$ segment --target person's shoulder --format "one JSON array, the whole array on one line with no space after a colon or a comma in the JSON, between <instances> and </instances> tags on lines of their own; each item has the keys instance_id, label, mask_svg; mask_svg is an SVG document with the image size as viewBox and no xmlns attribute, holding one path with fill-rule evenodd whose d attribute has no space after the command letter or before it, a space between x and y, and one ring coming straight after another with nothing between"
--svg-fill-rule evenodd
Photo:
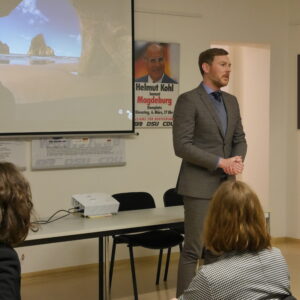
<instances>
[{"instance_id":1,"label":"person's shoulder","mask_svg":"<svg viewBox=\"0 0 300 300\"><path fill-rule=\"evenodd\" d=\"M265 250L260 251L260 255L265 256L273 257L276 258L280 259L284 259L283 254L282 256L281 250L275 247L270 247L272 248L263 249Z\"/></svg>"},{"instance_id":2,"label":"person's shoulder","mask_svg":"<svg viewBox=\"0 0 300 300\"><path fill-rule=\"evenodd\" d=\"M162 79L162 83L170 83L177 84L178 82L170 77L166 74L165 73Z\"/></svg>"},{"instance_id":3,"label":"person's shoulder","mask_svg":"<svg viewBox=\"0 0 300 300\"><path fill-rule=\"evenodd\" d=\"M143 76L139 78L135 79L135 82L148 82L148 75L144 75L146 76Z\"/></svg>"},{"instance_id":4,"label":"person's shoulder","mask_svg":"<svg viewBox=\"0 0 300 300\"><path fill-rule=\"evenodd\" d=\"M216 260L211 263L202 266L201 268L203 273L207 277L209 281L214 282L228 281L233 280L239 276L244 277L242 276L247 276L251 265L252 268L258 259L253 252L245 251L241 252L233 251L224 254L216 258Z\"/></svg>"},{"instance_id":5,"label":"person's shoulder","mask_svg":"<svg viewBox=\"0 0 300 300\"><path fill-rule=\"evenodd\" d=\"M223 90L221 90L222 94L226 96L233 96L234 98L234 95L230 93Z\"/></svg>"},{"instance_id":6,"label":"person's shoulder","mask_svg":"<svg viewBox=\"0 0 300 300\"><path fill-rule=\"evenodd\" d=\"M257 253L259 258L260 263L264 265L265 267L272 268L274 271L279 272L285 271L285 274L288 274L288 266L286 261L280 250L280 249L272 247L273 248L268 248L261 251Z\"/></svg>"},{"instance_id":7,"label":"person's shoulder","mask_svg":"<svg viewBox=\"0 0 300 300\"><path fill-rule=\"evenodd\" d=\"M20 299L20 281L21 271L20 262L17 254L15 250L11 247L0 242L0 299L4 299L15 300Z\"/></svg>"},{"instance_id":8,"label":"person's shoulder","mask_svg":"<svg viewBox=\"0 0 300 300\"><path fill-rule=\"evenodd\" d=\"M2 253L14 251L12 247L8 246L8 245L1 242L0 243L0 253Z\"/></svg>"},{"instance_id":9,"label":"person's shoulder","mask_svg":"<svg viewBox=\"0 0 300 300\"><path fill-rule=\"evenodd\" d=\"M193 96L201 94L203 91L202 92L201 86L198 86L192 89L182 93L180 96Z\"/></svg>"},{"instance_id":10,"label":"person's shoulder","mask_svg":"<svg viewBox=\"0 0 300 300\"><path fill-rule=\"evenodd\" d=\"M18 260L18 256L15 250L11 247L3 243L0 243L0 255L1 259L9 259Z\"/></svg>"},{"instance_id":11,"label":"person's shoulder","mask_svg":"<svg viewBox=\"0 0 300 300\"><path fill-rule=\"evenodd\" d=\"M232 94L222 90L222 94L224 98L225 97L228 99L237 100L236 96Z\"/></svg>"},{"instance_id":12,"label":"person's shoulder","mask_svg":"<svg viewBox=\"0 0 300 300\"><path fill-rule=\"evenodd\" d=\"M20 262L18 256L18 255L14 249L8 245L1 243L0 244L0 274L16 274L17 277L20 272Z\"/></svg>"},{"instance_id":13,"label":"person's shoulder","mask_svg":"<svg viewBox=\"0 0 300 300\"><path fill-rule=\"evenodd\" d=\"M198 99L199 95L201 96L201 87L199 86L191 90L189 90L179 95L178 99L184 99L190 101L194 101Z\"/></svg>"},{"instance_id":14,"label":"person's shoulder","mask_svg":"<svg viewBox=\"0 0 300 300\"><path fill-rule=\"evenodd\" d=\"M273 277L275 273L276 278L281 281L281 283L287 286L289 285L289 275L288 266L286 261L280 250L277 248L271 247L273 248L265 249L259 252L259 259L260 263L263 267L264 270L268 270L268 274L272 274Z\"/></svg>"},{"instance_id":15,"label":"person's shoulder","mask_svg":"<svg viewBox=\"0 0 300 300\"><path fill-rule=\"evenodd\" d=\"M11 247L5 244L1 243L0 244L0 273L6 273L4 272L19 274L20 272L20 263L18 255L16 251Z\"/></svg>"}]
</instances>

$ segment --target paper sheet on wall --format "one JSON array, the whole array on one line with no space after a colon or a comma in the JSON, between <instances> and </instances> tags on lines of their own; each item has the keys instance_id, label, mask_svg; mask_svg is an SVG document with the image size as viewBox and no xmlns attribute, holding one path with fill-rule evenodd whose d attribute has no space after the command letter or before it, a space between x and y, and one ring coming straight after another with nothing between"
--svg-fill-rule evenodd
<instances>
[{"instance_id":1,"label":"paper sheet on wall","mask_svg":"<svg viewBox=\"0 0 300 300\"><path fill-rule=\"evenodd\" d=\"M43 169L74 168L84 167L105 166L125 165L125 143L124 139L118 138L53 138L51 139L46 139L32 140L32 170Z\"/></svg>"},{"instance_id":2,"label":"paper sheet on wall","mask_svg":"<svg viewBox=\"0 0 300 300\"><path fill-rule=\"evenodd\" d=\"M0 161L5 161L14 163L17 166L22 170L26 170L26 145L25 141L0 141Z\"/></svg>"}]
</instances>

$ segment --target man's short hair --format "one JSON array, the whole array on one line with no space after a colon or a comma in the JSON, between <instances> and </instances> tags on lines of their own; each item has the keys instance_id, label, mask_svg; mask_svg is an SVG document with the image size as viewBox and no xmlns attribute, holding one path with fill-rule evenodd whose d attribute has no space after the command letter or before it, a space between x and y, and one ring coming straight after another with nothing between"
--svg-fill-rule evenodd
<instances>
[{"instance_id":1,"label":"man's short hair","mask_svg":"<svg viewBox=\"0 0 300 300\"><path fill-rule=\"evenodd\" d=\"M200 53L198 61L199 66L201 74L203 75L204 73L202 66L203 63L212 64L213 61L215 56L222 56L230 54L224 49L222 48L210 48Z\"/></svg>"}]
</instances>

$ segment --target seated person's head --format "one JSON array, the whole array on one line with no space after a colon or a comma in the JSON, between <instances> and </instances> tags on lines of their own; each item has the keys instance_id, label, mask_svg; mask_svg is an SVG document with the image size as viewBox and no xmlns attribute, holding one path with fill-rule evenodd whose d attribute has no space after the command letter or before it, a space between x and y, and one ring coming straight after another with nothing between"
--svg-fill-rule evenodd
<instances>
[{"instance_id":1,"label":"seated person's head","mask_svg":"<svg viewBox=\"0 0 300 300\"><path fill-rule=\"evenodd\" d=\"M29 184L22 174L20 172L12 163L0 162L0 242L13 246L23 241L27 236L29 228L31 228L30 216L32 211L33 205L31 199L31 192Z\"/></svg>"},{"instance_id":2,"label":"seated person's head","mask_svg":"<svg viewBox=\"0 0 300 300\"><path fill-rule=\"evenodd\" d=\"M256 194L248 185L240 181L234 181L230 180L225 182L218 188L213 197L211 202L209 211L205 222L204 239L204 243L206 248L215 254L221 254L225 252L236 251L259 251L271 247L270 238L266 225L265 216L259 200Z\"/></svg>"}]
</instances>

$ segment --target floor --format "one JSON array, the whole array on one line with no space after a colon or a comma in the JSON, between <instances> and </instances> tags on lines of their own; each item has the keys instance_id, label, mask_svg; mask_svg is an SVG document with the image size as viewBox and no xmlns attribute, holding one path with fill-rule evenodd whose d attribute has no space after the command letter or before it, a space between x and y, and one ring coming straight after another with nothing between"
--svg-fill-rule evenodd
<instances>
[{"instance_id":1,"label":"floor","mask_svg":"<svg viewBox=\"0 0 300 300\"><path fill-rule=\"evenodd\" d=\"M40 274L39 276L29 277L25 276L22 280L22 300L64 300L68 299L77 300L94 300L98 299L98 295L97 274L98 270L96 265L60 272ZM178 254L174 253L171 258L168 281L166 282L161 281L158 286L155 285L156 267L156 257L140 258L136 260L136 267L139 295L140 300L151 300L155 299L162 300L166 300L175 296L176 278L176 273L178 261ZM274 243L274 246L280 248L288 263L291 277L291 285L294 295L300 300L300 241L290 241L288 242L280 242ZM111 299L126 300L133 299L132 292L132 285L129 261L126 260L116 263L111 295Z\"/></svg>"}]
</instances>

